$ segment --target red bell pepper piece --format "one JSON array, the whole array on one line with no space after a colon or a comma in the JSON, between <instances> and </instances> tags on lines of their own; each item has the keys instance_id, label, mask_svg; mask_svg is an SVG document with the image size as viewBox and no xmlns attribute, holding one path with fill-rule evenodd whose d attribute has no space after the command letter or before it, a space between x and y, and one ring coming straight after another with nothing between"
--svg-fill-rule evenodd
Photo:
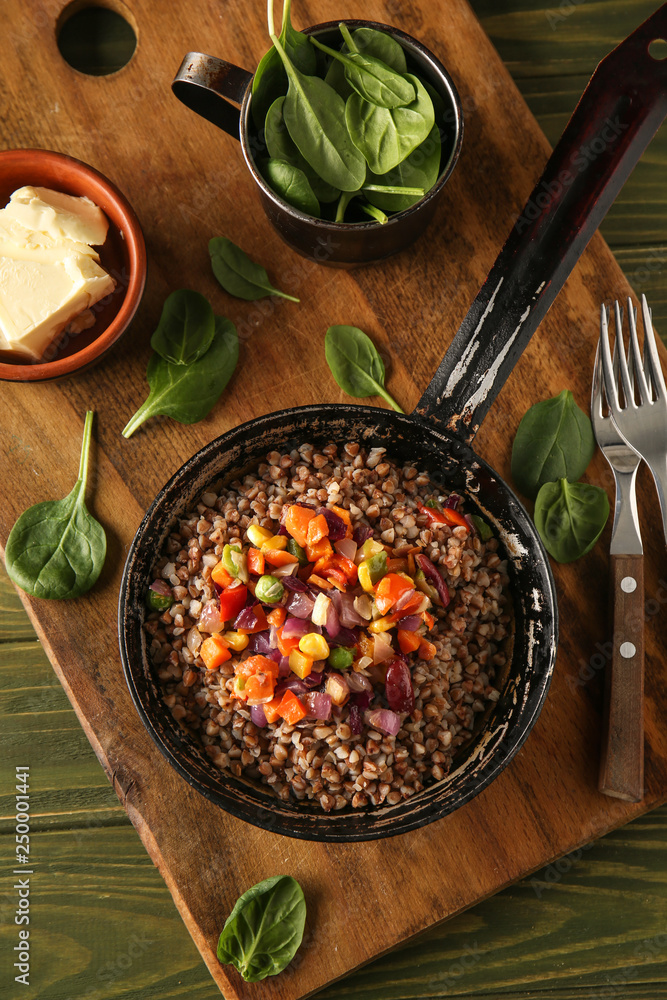
<instances>
[{"instance_id":1,"label":"red bell pepper piece","mask_svg":"<svg viewBox=\"0 0 667 1000\"><path fill-rule=\"evenodd\" d=\"M234 619L245 605L247 597L247 587L238 581L234 581L220 593L219 599L220 603L220 618L224 622Z\"/></svg>"},{"instance_id":2,"label":"red bell pepper piece","mask_svg":"<svg viewBox=\"0 0 667 1000\"><path fill-rule=\"evenodd\" d=\"M427 516L429 526L436 524L446 524L452 527L462 526L470 533L470 526L466 521L463 515L451 508L446 508L442 510L436 510L418 503L418 508L422 514Z\"/></svg>"}]
</instances>

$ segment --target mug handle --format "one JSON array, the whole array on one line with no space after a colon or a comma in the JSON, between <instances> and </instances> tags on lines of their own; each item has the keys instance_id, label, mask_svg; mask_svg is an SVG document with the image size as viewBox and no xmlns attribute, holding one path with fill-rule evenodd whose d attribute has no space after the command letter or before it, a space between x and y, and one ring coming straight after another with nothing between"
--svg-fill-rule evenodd
<instances>
[{"instance_id":1,"label":"mug handle","mask_svg":"<svg viewBox=\"0 0 667 1000\"><path fill-rule=\"evenodd\" d=\"M172 90L176 97L189 108L236 139L240 139L240 110L231 104L229 100L241 105L253 74L244 69L215 57L200 52L189 52L185 56L179 69L171 84Z\"/></svg>"}]
</instances>

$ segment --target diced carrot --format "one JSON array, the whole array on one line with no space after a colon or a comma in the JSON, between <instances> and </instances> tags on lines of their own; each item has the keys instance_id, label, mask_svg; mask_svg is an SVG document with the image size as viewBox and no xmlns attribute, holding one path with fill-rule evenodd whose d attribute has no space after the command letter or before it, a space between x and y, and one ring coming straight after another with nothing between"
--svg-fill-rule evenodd
<instances>
[{"instance_id":1,"label":"diced carrot","mask_svg":"<svg viewBox=\"0 0 667 1000\"><path fill-rule=\"evenodd\" d=\"M260 654L256 654L247 658L236 665L234 671L237 676L249 677L259 673L271 674L276 679L279 674L279 665L273 660Z\"/></svg>"},{"instance_id":2,"label":"diced carrot","mask_svg":"<svg viewBox=\"0 0 667 1000\"><path fill-rule=\"evenodd\" d=\"M307 543L306 548L306 555L309 561L309 562L316 563L321 557L331 557L333 554L333 549L328 538L324 537L314 544Z\"/></svg>"},{"instance_id":3,"label":"diced carrot","mask_svg":"<svg viewBox=\"0 0 667 1000\"><path fill-rule=\"evenodd\" d=\"M303 507L297 504L291 504L288 509L285 521L285 527L288 532L300 546L304 547L307 542L308 523L315 517L315 512L311 508Z\"/></svg>"},{"instance_id":4,"label":"diced carrot","mask_svg":"<svg viewBox=\"0 0 667 1000\"><path fill-rule=\"evenodd\" d=\"M330 589L332 585L330 581L321 577L314 573L308 578L307 583L319 587L323 589Z\"/></svg>"},{"instance_id":5,"label":"diced carrot","mask_svg":"<svg viewBox=\"0 0 667 1000\"><path fill-rule=\"evenodd\" d=\"M284 694L278 710L280 715L289 725L293 725L305 717L306 713L305 707L298 697L292 691L287 690Z\"/></svg>"},{"instance_id":6,"label":"diced carrot","mask_svg":"<svg viewBox=\"0 0 667 1000\"><path fill-rule=\"evenodd\" d=\"M199 654L204 662L206 669L211 670L215 670L223 663L232 657L227 644L220 634L213 634L203 642L200 648Z\"/></svg>"},{"instance_id":7,"label":"diced carrot","mask_svg":"<svg viewBox=\"0 0 667 1000\"><path fill-rule=\"evenodd\" d=\"M247 564L249 572L259 576L263 575L265 570L265 558L262 552L256 548L252 547L248 549L247 558Z\"/></svg>"},{"instance_id":8,"label":"diced carrot","mask_svg":"<svg viewBox=\"0 0 667 1000\"><path fill-rule=\"evenodd\" d=\"M269 625L279 627L283 625L286 617L286 611L284 607L275 607L267 616L267 621Z\"/></svg>"},{"instance_id":9,"label":"diced carrot","mask_svg":"<svg viewBox=\"0 0 667 1000\"><path fill-rule=\"evenodd\" d=\"M271 549L264 552L264 557L267 563L274 566L281 566L293 563L298 563L298 558L291 553L285 550L275 549Z\"/></svg>"},{"instance_id":10,"label":"diced carrot","mask_svg":"<svg viewBox=\"0 0 667 1000\"><path fill-rule=\"evenodd\" d=\"M250 676L247 680L245 686L245 692L247 701L250 706L262 704L268 702L272 699L276 681L274 676L269 673L261 673Z\"/></svg>"},{"instance_id":11,"label":"diced carrot","mask_svg":"<svg viewBox=\"0 0 667 1000\"><path fill-rule=\"evenodd\" d=\"M380 580L375 589L375 600L379 611L384 615L398 601L400 597L414 589L414 584L412 580L408 580L394 572L387 574Z\"/></svg>"},{"instance_id":12,"label":"diced carrot","mask_svg":"<svg viewBox=\"0 0 667 1000\"><path fill-rule=\"evenodd\" d=\"M397 637L399 646L402 652L406 654L418 649L421 643L421 637L415 632L407 631L409 630L397 629Z\"/></svg>"},{"instance_id":13,"label":"diced carrot","mask_svg":"<svg viewBox=\"0 0 667 1000\"><path fill-rule=\"evenodd\" d=\"M344 522L346 526L346 537L352 537L353 532L351 518L349 511L336 505L332 505L331 510L339 516Z\"/></svg>"},{"instance_id":14,"label":"diced carrot","mask_svg":"<svg viewBox=\"0 0 667 1000\"><path fill-rule=\"evenodd\" d=\"M257 621L256 625L251 628L243 628L237 627L237 631L243 634L252 634L257 632L264 631L268 628L268 624L265 611L262 606L258 604L253 608Z\"/></svg>"},{"instance_id":15,"label":"diced carrot","mask_svg":"<svg viewBox=\"0 0 667 1000\"><path fill-rule=\"evenodd\" d=\"M212 570L211 577L216 584L221 587L224 588L228 586L232 583L233 577L228 573L221 560Z\"/></svg>"},{"instance_id":16,"label":"diced carrot","mask_svg":"<svg viewBox=\"0 0 667 1000\"><path fill-rule=\"evenodd\" d=\"M329 531L328 523L324 515L320 514L311 519L308 525L307 534L307 544L313 546L323 539L328 537Z\"/></svg>"},{"instance_id":17,"label":"diced carrot","mask_svg":"<svg viewBox=\"0 0 667 1000\"><path fill-rule=\"evenodd\" d=\"M422 615L423 620L429 629L432 629L435 623L435 619L432 615L427 612L423 612Z\"/></svg>"},{"instance_id":18,"label":"diced carrot","mask_svg":"<svg viewBox=\"0 0 667 1000\"><path fill-rule=\"evenodd\" d=\"M299 636L292 636L284 637L282 627L278 629L276 636L277 640L278 648L282 656L289 656L292 650L298 647L299 641Z\"/></svg>"},{"instance_id":19,"label":"diced carrot","mask_svg":"<svg viewBox=\"0 0 667 1000\"><path fill-rule=\"evenodd\" d=\"M436 646L432 643L426 640L422 639L418 649L418 654L421 659L429 661L435 657L436 651Z\"/></svg>"},{"instance_id":20,"label":"diced carrot","mask_svg":"<svg viewBox=\"0 0 667 1000\"><path fill-rule=\"evenodd\" d=\"M280 716L279 710L282 699L282 696L278 696L273 698L270 702L264 704L263 708L267 723L274 723Z\"/></svg>"}]
</instances>

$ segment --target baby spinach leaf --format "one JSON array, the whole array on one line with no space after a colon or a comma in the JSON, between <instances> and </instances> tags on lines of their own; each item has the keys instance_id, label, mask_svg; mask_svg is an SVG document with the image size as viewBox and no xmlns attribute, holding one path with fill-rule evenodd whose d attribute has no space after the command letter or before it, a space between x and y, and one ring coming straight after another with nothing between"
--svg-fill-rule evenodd
<instances>
[{"instance_id":1,"label":"baby spinach leaf","mask_svg":"<svg viewBox=\"0 0 667 1000\"><path fill-rule=\"evenodd\" d=\"M150 389L149 396L130 420L122 432L127 439L150 417L161 415L168 416L184 424L191 424L204 419L217 401L232 375L237 364L239 351L238 338L234 324L224 317L215 317L215 334L211 347L202 357L189 364L173 364L157 354L153 354L148 364L147 377Z\"/></svg>"},{"instance_id":2,"label":"baby spinach leaf","mask_svg":"<svg viewBox=\"0 0 667 1000\"><path fill-rule=\"evenodd\" d=\"M527 497L534 499L543 484L564 478L573 483L583 475L594 453L595 441L589 417L575 403L572 393L564 389L558 396L540 402L530 407L520 422L513 444L511 466L511 474L517 489Z\"/></svg>"},{"instance_id":3,"label":"baby spinach leaf","mask_svg":"<svg viewBox=\"0 0 667 1000\"><path fill-rule=\"evenodd\" d=\"M284 119L291 137L306 160L324 181L341 190L357 190L365 180L366 166L363 157L351 140L345 125L345 106L339 95L320 78L307 76L299 72L289 58L277 37L273 36L274 44L280 54L289 78L289 88L283 107Z\"/></svg>"},{"instance_id":4,"label":"baby spinach leaf","mask_svg":"<svg viewBox=\"0 0 667 1000\"><path fill-rule=\"evenodd\" d=\"M215 331L215 317L211 305L202 294L189 290L177 290L169 295L164 304L160 320L156 329L151 338L151 347L166 360L176 364L189 364L205 354L212 342Z\"/></svg>"},{"instance_id":5,"label":"baby spinach leaf","mask_svg":"<svg viewBox=\"0 0 667 1000\"><path fill-rule=\"evenodd\" d=\"M410 195L405 192L393 194L382 193L375 191L367 184L365 189L369 202L386 211L397 212L409 208L434 186L440 174L441 150L440 133L438 127L434 126L425 141L420 145L405 159L390 171L382 175L369 173L368 180L376 185L422 188L424 192L420 195Z\"/></svg>"},{"instance_id":6,"label":"baby spinach leaf","mask_svg":"<svg viewBox=\"0 0 667 1000\"><path fill-rule=\"evenodd\" d=\"M263 127L268 109L277 96L287 93L287 76L280 56L273 45L260 61L253 77L251 111L255 125L259 130ZM291 0L284 0L282 23L280 39L283 46L295 65L305 74L314 74L316 70L316 55L308 41L308 37L294 29L291 23ZM270 22L270 34L273 30L273 26Z\"/></svg>"},{"instance_id":7,"label":"baby spinach leaf","mask_svg":"<svg viewBox=\"0 0 667 1000\"><path fill-rule=\"evenodd\" d=\"M361 329L351 326L339 325L328 328L325 338L325 357L336 382L348 395L359 398L380 395L398 412L404 412L384 387L385 371L381 357L369 337Z\"/></svg>"},{"instance_id":8,"label":"baby spinach leaf","mask_svg":"<svg viewBox=\"0 0 667 1000\"><path fill-rule=\"evenodd\" d=\"M265 140L270 158L283 160L302 171L305 175L315 196L319 202L325 203L332 202L339 198L340 194L339 190L323 181L301 154L289 134L283 115L284 97L279 97L273 102L266 116L265 131Z\"/></svg>"},{"instance_id":9,"label":"baby spinach leaf","mask_svg":"<svg viewBox=\"0 0 667 1000\"><path fill-rule=\"evenodd\" d=\"M235 297L250 301L269 296L276 295L294 302L301 301L275 288L270 284L266 270L260 265L251 260L243 250L227 238L219 237L209 240L209 250L214 274L224 289Z\"/></svg>"},{"instance_id":10,"label":"baby spinach leaf","mask_svg":"<svg viewBox=\"0 0 667 1000\"><path fill-rule=\"evenodd\" d=\"M363 27L357 29L351 34L357 51L376 57L401 74L405 74L407 70L405 53L400 43L391 36L384 32L369 28Z\"/></svg>"},{"instance_id":11,"label":"baby spinach leaf","mask_svg":"<svg viewBox=\"0 0 667 1000\"><path fill-rule=\"evenodd\" d=\"M379 107L365 100L357 92L350 96L345 104L345 120L353 143L362 154L374 174L384 174L393 169L416 149L428 136L435 124L433 102L419 79L410 73L405 78L413 83L417 92L415 100L406 106L390 109Z\"/></svg>"},{"instance_id":12,"label":"baby spinach leaf","mask_svg":"<svg viewBox=\"0 0 667 1000\"><path fill-rule=\"evenodd\" d=\"M88 411L85 420L79 470L77 481L69 495L62 500L41 502L27 509L17 520L10 532L5 553L7 572L14 583L27 593L35 597L50 599L67 599L77 597L89 590L97 580L103 567L106 554L106 535L100 523L88 513L85 503L85 497L92 426L94 412Z\"/></svg>"},{"instance_id":13,"label":"baby spinach leaf","mask_svg":"<svg viewBox=\"0 0 667 1000\"><path fill-rule=\"evenodd\" d=\"M408 79L374 56L362 53L352 47L354 42L348 31L346 39L349 53L340 52L318 41L315 37L311 36L311 43L343 65L346 79L350 85L362 98L384 108L394 108L408 104L415 100L416 96L415 88Z\"/></svg>"},{"instance_id":14,"label":"baby spinach leaf","mask_svg":"<svg viewBox=\"0 0 667 1000\"><path fill-rule=\"evenodd\" d=\"M267 879L253 886L239 898L226 921L218 942L217 956L221 963L233 965L245 981L256 982L281 972L289 965L301 943L305 927L306 905L303 892L298 882L290 876L283 875Z\"/></svg>"},{"instance_id":15,"label":"baby spinach leaf","mask_svg":"<svg viewBox=\"0 0 667 1000\"><path fill-rule=\"evenodd\" d=\"M609 503L606 491L599 487L580 482L570 483L563 477L557 482L547 482L542 485L536 499L534 517L536 527L547 550L558 562L567 563L582 557L592 549L604 529L609 513Z\"/></svg>"},{"instance_id":16,"label":"baby spinach leaf","mask_svg":"<svg viewBox=\"0 0 667 1000\"><path fill-rule=\"evenodd\" d=\"M285 161L273 158L265 159L260 165L263 175L275 192L289 204L300 211L317 218L320 218L320 205L304 172L297 167Z\"/></svg>"}]
</instances>

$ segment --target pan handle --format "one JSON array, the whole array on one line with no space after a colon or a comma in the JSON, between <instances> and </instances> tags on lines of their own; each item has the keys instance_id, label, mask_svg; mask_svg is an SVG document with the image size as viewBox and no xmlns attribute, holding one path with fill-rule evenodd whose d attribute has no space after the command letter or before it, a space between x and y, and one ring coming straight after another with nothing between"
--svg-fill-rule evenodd
<instances>
[{"instance_id":1,"label":"pan handle","mask_svg":"<svg viewBox=\"0 0 667 1000\"><path fill-rule=\"evenodd\" d=\"M415 408L413 416L438 424L469 444L487 412L575 264L667 113L667 59L661 60L649 49L654 41L667 38L667 2L599 63L543 172L436 373Z\"/></svg>"}]
</instances>

